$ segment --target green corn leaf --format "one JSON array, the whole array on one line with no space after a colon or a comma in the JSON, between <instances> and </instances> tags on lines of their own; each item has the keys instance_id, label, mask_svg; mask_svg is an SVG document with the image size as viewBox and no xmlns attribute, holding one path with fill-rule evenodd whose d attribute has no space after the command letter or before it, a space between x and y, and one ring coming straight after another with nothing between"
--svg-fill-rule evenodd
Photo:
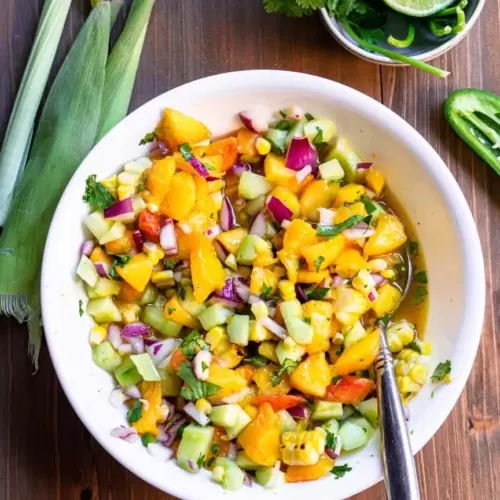
<instances>
[{"instance_id":1,"label":"green corn leaf","mask_svg":"<svg viewBox=\"0 0 500 500\"><path fill-rule=\"evenodd\" d=\"M4 224L8 213L17 179L21 176L26 160L30 144L34 122L53 62L71 2L71 0L46 0L42 12L39 24L33 45L16 98L0 154L0 227Z\"/></svg>"}]
</instances>

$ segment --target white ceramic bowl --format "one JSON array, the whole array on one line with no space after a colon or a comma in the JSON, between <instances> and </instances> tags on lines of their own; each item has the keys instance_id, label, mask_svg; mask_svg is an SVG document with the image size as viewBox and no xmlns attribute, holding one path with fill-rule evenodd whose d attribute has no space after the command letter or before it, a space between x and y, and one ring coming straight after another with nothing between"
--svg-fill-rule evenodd
<instances>
[{"instance_id":1,"label":"white ceramic bowl","mask_svg":"<svg viewBox=\"0 0 500 500\"><path fill-rule=\"evenodd\" d=\"M461 191L445 164L427 142L406 122L381 104L357 91L337 83L309 75L277 71L247 71L219 75L192 82L163 94L135 111L107 135L90 153L67 186L53 219L45 250L42 274L42 306L46 337L53 363L64 391L80 419L102 446L123 465L147 482L179 498L190 500L222 499L251 500L258 490L259 498L298 500L306 498L346 498L371 486L382 479L382 469L375 439L366 449L350 455L348 461L353 470L337 481L332 476L316 482L287 485L276 491L244 488L230 495L209 479L208 473L188 474L173 463L160 463L150 456L139 441L132 445L110 436L110 429L126 422L124 412L114 409L107 401L113 385L111 377L93 364L88 339L91 322L87 316L79 317L78 300L86 300L82 285L75 278L79 247L84 237L81 221L90 209L82 200L86 178L93 173L103 178L117 172L126 161L145 154L149 148L138 145L139 140L157 124L163 107L174 107L205 122L216 137L238 127L237 111L262 103L276 109L296 104L315 115L333 119L367 159L375 158L393 190L403 202L409 215L417 224L419 236L427 259L430 284L430 313L426 335L433 345L433 364L450 358L453 365L453 383L438 388L435 398L430 397L432 387L426 387L411 405L412 417L410 422L412 447L416 453L431 438L451 411L464 386L472 366L480 338L484 310L485 282L482 254L474 221Z\"/></svg>"}]
</instances>

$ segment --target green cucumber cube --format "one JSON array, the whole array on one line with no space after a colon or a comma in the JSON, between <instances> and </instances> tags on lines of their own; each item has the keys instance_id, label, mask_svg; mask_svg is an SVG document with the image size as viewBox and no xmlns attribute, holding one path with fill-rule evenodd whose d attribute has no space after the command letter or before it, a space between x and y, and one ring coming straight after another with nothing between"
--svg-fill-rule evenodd
<instances>
[{"instance_id":1,"label":"green cucumber cube","mask_svg":"<svg viewBox=\"0 0 500 500\"><path fill-rule=\"evenodd\" d=\"M130 358L136 367L139 373L145 381L161 381L160 375L151 357L148 353L144 353L136 355L131 355Z\"/></svg>"},{"instance_id":2,"label":"green cucumber cube","mask_svg":"<svg viewBox=\"0 0 500 500\"><path fill-rule=\"evenodd\" d=\"M289 335L297 344L307 345L311 343L313 338L313 330L311 326L303 320L299 318L291 318L287 321L286 319L285 322Z\"/></svg>"},{"instance_id":3,"label":"green cucumber cube","mask_svg":"<svg viewBox=\"0 0 500 500\"><path fill-rule=\"evenodd\" d=\"M98 241L112 228L113 222L108 220L104 218L103 213L97 211L92 213L85 218L83 222L84 224L95 237Z\"/></svg>"},{"instance_id":4,"label":"green cucumber cube","mask_svg":"<svg viewBox=\"0 0 500 500\"><path fill-rule=\"evenodd\" d=\"M338 182L343 179L345 175L344 170L341 165L337 159L333 159L324 163L319 166L320 175L322 179L331 182L336 181L334 182Z\"/></svg>"},{"instance_id":5,"label":"green cucumber cube","mask_svg":"<svg viewBox=\"0 0 500 500\"><path fill-rule=\"evenodd\" d=\"M248 414L238 405L240 410L236 422L233 426L226 427L226 432L230 440L231 439L235 439L240 433L252 420Z\"/></svg>"},{"instance_id":6,"label":"green cucumber cube","mask_svg":"<svg viewBox=\"0 0 500 500\"><path fill-rule=\"evenodd\" d=\"M326 119L313 119L305 124L304 129L304 134L309 140L311 144L314 144L315 140L320 143L327 143L331 141L334 136L336 131L336 127L333 121Z\"/></svg>"},{"instance_id":7,"label":"green cucumber cube","mask_svg":"<svg viewBox=\"0 0 500 500\"><path fill-rule=\"evenodd\" d=\"M288 135L288 132L285 130L281 130L269 128L265 135L266 140L270 141L272 152L277 155L284 155L286 151Z\"/></svg>"},{"instance_id":8,"label":"green cucumber cube","mask_svg":"<svg viewBox=\"0 0 500 500\"><path fill-rule=\"evenodd\" d=\"M267 489L274 489L282 485L285 481L285 475L278 468L274 467L272 468L260 468L256 470L256 482L262 486Z\"/></svg>"},{"instance_id":9,"label":"green cucumber cube","mask_svg":"<svg viewBox=\"0 0 500 500\"><path fill-rule=\"evenodd\" d=\"M85 288L87 295L89 299L93 299L100 298L98 294L95 292L93 287L90 287L86 282L85 284Z\"/></svg>"},{"instance_id":10,"label":"green cucumber cube","mask_svg":"<svg viewBox=\"0 0 500 500\"><path fill-rule=\"evenodd\" d=\"M339 136L336 142L327 155L327 161L335 159L338 160L344 171L345 176L344 178L346 183L351 183L356 181L358 171L357 170L357 165L363 161L346 137Z\"/></svg>"},{"instance_id":11,"label":"green cucumber cube","mask_svg":"<svg viewBox=\"0 0 500 500\"><path fill-rule=\"evenodd\" d=\"M207 331L217 326L223 325L227 322L228 318L235 313L231 310L226 308L219 304L215 304L205 309L202 313L197 316L203 328Z\"/></svg>"},{"instance_id":12,"label":"green cucumber cube","mask_svg":"<svg viewBox=\"0 0 500 500\"><path fill-rule=\"evenodd\" d=\"M129 358L127 358L115 369L114 373L115 377L122 388L125 388L138 383L142 380L142 377L138 371L133 361Z\"/></svg>"},{"instance_id":13,"label":"green cucumber cube","mask_svg":"<svg viewBox=\"0 0 500 500\"><path fill-rule=\"evenodd\" d=\"M113 347L109 341L104 341L94 347L93 352L93 359L96 364L103 369L108 372L112 372L120 365L122 361L121 357L118 353Z\"/></svg>"},{"instance_id":14,"label":"green cucumber cube","mask_svg":"<svg viewBox=\"0 0 500 500\"><path fill-rule=\"evenodd\" d=\"M337 435L339 430L340 426L339 422L335 419L329 419L329 420L322 424L322 429L323 428L328 432Z\"/></svg>"},{"instance_id":15,"label":"green cucumber cube","mask_svg":"<svg viewBox=\"0 0 500 500\"><path fill-rule=\"evenodd\" d=\"M342 445L342 450L349 451L360 448L366 445L372 436L374 432L366 419L362 417L351 417L343 422L338 432L338 436L340 437Z\"/></svg>"},{"instance_id":16,"label":"green cucumber cube","mask_svg":"<svg viewBox=\"0 0 500 500\"><path fill-rule=\"evenodd\" d=\"M238 315L234 314L231 318L227 328L227 332L231 343L241 346L247 346L249 341L249 333L250 317L247 315Z\"/></svg>"},{"instance_id":17,"label":"green cucumber cube","mask_svg":"<svg viewBox=\"0 0 500 500\"><path fill-rule=\"evenodd\" d=\"M244 410L237 404L225 404L227 405L214 406L210 414L210 420L216 425L224 427L232 427L237 423L240 412Z\"/></svg>"},{"instance_id":18,"label":"green cucumber cube","mask_svg":"<svg viewBox=\"0 0 500 500\"><path fill-rule=\"evenodd\" d=\"M94 287L94 291L97 296L102 297L107 297L117 295L121 292L120 291L121 287L119 282L105 278L99 277Z\"/></svg>"},{"instance_id":19,"label":"green cucumber cube","mask_svg":"<svg viewBox=\"0 0 500 500\"><path fill-rule=\"evenodd\" d=\"M220 483L225 490L230 491L235 491L241 488L244 484L245 474L234 461L224 457L218 457L215 461L212 476L215 481Z\"/></svg>"},{"instance_id":20,"label":"green cucumber cube","mask_svg":"<svg viewBox=\"0 0 500 500\"><path fill-rule=\"evenodd\" d=\"M302 346L297 344L295 345L290 345L284 342L285 341L280 341L276 346L275 351L277 358L282 366L287 358L292 361L299 361L305 353L305 348Z\"/></svg>"},{"instance_id":21,"label":"green cucumber cube","mask_svg":"<svg viewBox=\"0 0 500 500\"><path fill-rule=\"evenodd\" d=\"M255 235L246 235L242 240L236 255L236 259L237 263L244 265L251 265L258 254L255 245L259 238Z\"/></svg>"},{"instance_id":22,"label":"green cucumber cube","mask_svg":"<svg viewBox=\"0 0 500 500\"><path fill-rule=\"evenodd\" d=\"M93 288L96 284L98 280L99 276L95 267L91 260L85 255L82 255L77 268L76 272L79 277L88 285Z\"/></svg>"},{"instance_id":23,"label":"green cucumber cube","mask_svg":"<svg viewBox=\"0 0 500 500\"><path fill-rule=\"evenodd\" d=\"M314 420L326 420L338 418L342 416L343 412L342 403L326 401L319 401L316 405L312 414L311 418Z\"/></svg>"},{"instance_id":24,"label":"green cucumber cube","mask_svg":"<svg viewBox=\"0 0 500 500\"><path fill-rule=\"evenodd\" d=\"M156 287L150 283L150 284L147 285L139 302L140 305L143 306L150 304L154 304L156 300L158 297L158 291Z\"/></svg>"},{"instance_id":25,"label":"green cucumber cube","mask_svg":"<svg viewBox=\"0 0 500 500\"><path fill-rule=\"evenodd\" d=\"M190 424L184 429L177 453L177 464L188 472L198 472L197 461L202 457L206 457L211 446L214 434L214 428L210 426L203 427L194 424ZM190 462L195 465L195 470L191 467Z\"/></svg>"},{"instance_id":26,"label":"green cucumber cube","mask_svg":"<svg viewBox=\"0 0 500 500\"><path fill-rule=\"evenodd\" d=\"M250 471L254 471L260 467L261 466L257 464L251 460L243 450L240 450L237 454L236 458L236 462L239 467L244 470Z\"/></svg>"},{"instance_id":27,"label":"green cucumber cube","mask_svg":"<svg viewBox=\"0 0 500 500\"><path fill-rule=\"evenodd\" d=\"M358 404L356 408L368 421L373 428L378 428L378 406L376 398L370 398Z\"/></svg>"},{"instance_id":28,"label":"green cucumber cube","mask_svg":"<svg viewBox=\"0 0 500 500\"><path fill-rule=\"evenodd\" d=\"M105 323L122 322L122 316L119 310L113 301L110 297L103 297L105 298L92 299L88 301L87 308L87 313L93 317L97 323Z\"/></svg>"},{"instance_id":29,"label":"green cucumber cube","mask_svg":"<svg viewBox=\"0 0 500 500\"><path fill-rule=\"evenodd\" d=\"M167 397L175 397L179 396L182 384L182 380L172 370L171 372L168 367L164 370L160 371L162 390L162 396Z\"/></svg>"},{"instance_id":30,"label":"green cucumber cube","mask_svg":"<svg viewBox=\"0 0 500 500\"><path fill-rule=\"evenodd\" d=\"M249 171L244 171L240 178L238 189L239 196L246 199L251 200L255 199L270 192L272 190L273 186L264 176L253 173Z\"/></svg>"},{"instance_id":31,"label":"green cucumber cube","mask_svg":"<svg viewBox=\"0 0 500 500\"><path fill-rule=\"evenodd\" d=\"M193 316L197 316L203 312L207 307L203 304L197 302L194 298L193 288L189 286L184 286L184 299L181 300L181 304L184 310L186 310L189 314Z\"/></svg>"},{"instance_id":32,"label":"green cucumber cube","mask_svg":"<svg viewBox=\"0 0 500 500\"><path fill-rule=\"evenodd\" d=\"M126 227L122 222L116 221L118 222L114 222L109 231L103 236L99 240L99 245L103 245L111 241L115 240L124 236L126 231Z\"/></svg>"},{"instance_id":33,"label":"green cucumber cube","mask_svg":"<svg viewBox=\"0 0 500 500\"><path fill-rule=\"evenodd\" d=\"M288 411L284 410L281 410L277 412L280 419L281 427L281 434L288 431L295 431L297 428L297 424L295 420L293 418Z\"/></svg>"},{"instance_id":34,"label":"green cucumber cube","mask_svg":"<svg viewBox=\"0 0 500 500\"><path fill-rule=\"evenodd\" d=\"M178 337L182 329L182 325L179 324L165 318L163 314L162 310L152 305L147 305L144 309L142 321L166 337Z\"/></svg>"}]
</instances>

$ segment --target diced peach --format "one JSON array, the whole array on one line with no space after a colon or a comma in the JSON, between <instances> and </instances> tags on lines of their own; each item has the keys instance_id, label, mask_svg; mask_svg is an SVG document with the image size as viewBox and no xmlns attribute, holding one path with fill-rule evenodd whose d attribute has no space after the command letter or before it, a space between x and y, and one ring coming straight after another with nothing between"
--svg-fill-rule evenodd
<instances>
[{"instance_id":1,"label":"diced peach","mask_svg":"<svg viewBox=\"0 0 500 500\"><path fill-rule=\"evenodd\" d=\"M194 144L201 142L210 138L211 134L208 128L201 122L178 111L170 108L164 108L163 118L160 125L157 130L158 135L169 147L174 152L182 143Z\"/></svg>"},{"instance_id":2,"label":"diced peach","mask_svg":"<svg viewBox=\"0 0 500 500\"><path fill-rule=\"evenodd\" d=\"M153 267L152 261L144 254L138 254L133 256L129 262L124 267L118 266L116 268L117 273L130 285L139 292L143 292L151 278Z\"/></svg>"},{"instance_id":3,"label":"diced peach","mask_svg":"<svg viewBox=\"0 0 500 500\"><path fill-rule=\"evenodd\" d=\"M164 198L160 206L160 212L169 217L176 220L184 220L194 208L196 201L196 189L193 177L192 175L182 171L173 176L170 189Z\"/></svg>"}]
</instances>

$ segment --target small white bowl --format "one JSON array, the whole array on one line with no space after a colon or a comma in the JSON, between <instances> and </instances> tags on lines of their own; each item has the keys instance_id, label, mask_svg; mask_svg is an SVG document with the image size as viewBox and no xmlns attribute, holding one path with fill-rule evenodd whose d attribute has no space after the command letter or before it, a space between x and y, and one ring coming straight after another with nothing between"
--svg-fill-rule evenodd
<instances>
[{"instance_id":1,"label":"small white bowl","mask_svg":"<svg viewBox=\"0 0 500 500\"><path fill-rule=\"evenodd\" d=\"M306 498L346 498L368 488L382 479L382 469L377 440L373 440L368 447L349 456L347 461L353 470L337 481L333 475L318 481L285 485L279 490L264 490L257 486L242 489L230 495L210 480L208 473L188 474L175 464L156 461L139 442L129 444L111 436L110 430L125 423L125 414L107 403L113 384L110 376L93 363L88 338L92 322L88 316L79 317L79 300L87 301L82 285L75 278L79 247L85 236L81 222L90 210L82 200L87 177L93 173L102 179L117 172L126 161L147 154L148 146L138 146L138 141L155 127L164 107L174 107L205 122L216 137L240 126L236 118L237 112L260 104L279 109L295 104L315 115L333 119L341 132L349 137L367 160L374 159L385 174L389 185L403 203L409 215L416 225L428 266L430 307L427 336L433 345L432 361L434 366L440 361L451 359L453 383L438 388L428 385L411 404L411 441L415 454L434 435L454 406L470 373L480 339L485 301L485 280L482 254L476 227L464 197L449 170L431 146L406 122L383 105L355 90L325 79L303 74L278 71L244 71L213 76L189 83L159 96L135 111L108 134L90 153L67 186L54 216L45 248L42 275L42 308L46 337L53 363L64 391L80 419L100 444L124 466L147 482L172 495L187 500L222 500L230 497L236 500L252 500L256 496L277 500L302 500ZM437 394L431 398L433 388Z\"/></svg>"},{"instance_id":2,"label":"small white bowl","mask_svg":"<svg viewBox=\"0 0 500 500\"><path fill-rule=\"evenodd\" d=\"M426 39L422 38L416 40L412 46L407 49L398 49L388 46L386 47L395 50L420 61L428 61L444 54L462 41L475 24L487 0L470 0L465 10L467 23L465 29L457 35L451 38L445 37L441 40L431 36ZM399 61L395 61L383 55L370 52L362 48L351 38L342 25L335 18L331 18L326 8L322 8L320 12L324 23L330 33L341 45L352 53L370 62L374 62L378 64L392 66L406 66L408 65ZM420 22L419 18L414 18L416 22Z\"/></svg>"}]
</instances>

